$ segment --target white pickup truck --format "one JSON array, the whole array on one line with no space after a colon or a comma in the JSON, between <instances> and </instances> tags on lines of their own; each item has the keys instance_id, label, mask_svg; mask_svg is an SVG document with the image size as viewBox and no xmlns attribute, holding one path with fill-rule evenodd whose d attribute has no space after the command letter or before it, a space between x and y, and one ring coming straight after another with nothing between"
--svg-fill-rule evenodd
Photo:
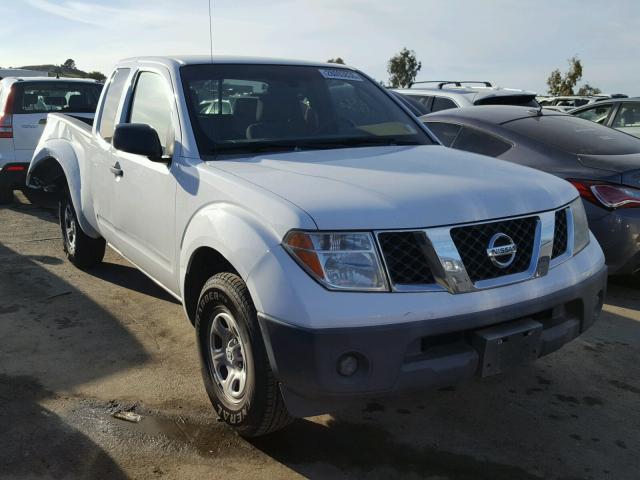
<instances>
[{"instance_id":1,"label":"white pickup truck","mask_svg":"<svg viewBox=\"0 0 640 480\"><path fill-rule=\"evenodd\" d=\"M265 59L188 57L128 59L119 63L103 91L93 126L61 114L51 114L28 171L28 185L59 193L61 228L68 259L82 269L102 261L106 242L184 304L186 314L195 326L205 386L218 416L246 436L258 436L285 426L292 417L319 414L340 408L345 402L411 390L447 386L476 375L491 375L554 351L590 327L601 311L606 283L606 268L601 248L588 231L583 205L571 184L547 174L494 159L445 148L393 96L361 72L344 66Z\"/></svg>"}]
</instances>

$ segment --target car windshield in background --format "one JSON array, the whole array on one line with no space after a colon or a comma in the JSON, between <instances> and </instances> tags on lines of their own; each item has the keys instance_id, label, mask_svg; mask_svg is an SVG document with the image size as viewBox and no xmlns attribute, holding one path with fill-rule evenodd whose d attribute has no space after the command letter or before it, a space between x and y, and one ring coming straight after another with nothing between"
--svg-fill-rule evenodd
<instances>
[{"instance_id":1,"label":"car windshield in background","mask_svg":"<svg viewBox=\"0 0 640 480\"><path fill-rule=\"evenodd\" d=\"M624 133L583 119L565 115L542 115L538 116L523 118L503 124L505 128L555 147L567 152L586 155L620 155L640 153L640 140Z\"/></svg>"},{"instance_id":2,"label":"car windshield in background","mask_svg":"<svg viewBox=\"0 0 640 480\"><path fill-rule=\"evenodd\" d=\"M95 112L102 88L101 84L74 82L50 82L19 82L16 91L16 100L14 104L14 114L25 114L58 112L89 113Z\"/></svg>"},{"instance_id":3,"label":"car windshield in background","mask_svg":"<svg viewBox=\"0 0 640 480\"><path fill-rule=\"evenodd\" d=\"M181 74L191 119L199 149L202 155L221 153L333 148L378 145L414 145L434 143L409 115L401 108L379 87L356 72L341 68L279 65L219 65L194 65L182 67Z\"/></svg>"}]
</instances>

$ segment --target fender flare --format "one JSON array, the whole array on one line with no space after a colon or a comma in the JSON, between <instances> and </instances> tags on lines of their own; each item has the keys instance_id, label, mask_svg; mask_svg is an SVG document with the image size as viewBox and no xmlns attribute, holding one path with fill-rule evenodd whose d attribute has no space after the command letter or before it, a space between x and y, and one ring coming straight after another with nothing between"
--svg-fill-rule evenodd
<instances>
[{"instance_id":1,"label":"fender flare","mask_svg":"<svg viewBox=\"0 0 640 480\"><path fill-rule=\"evenodd\" d=\"M84 232L89 236L95 238L101 237L99 233L87 219L84 213L83 207L81 166L78 160L77 155L72 146L68 141L61 139L48 140L44 145L38 147L33 157L28 170L26 183L29 188L46 189L47 185L43 185L38 179L37 175L40 168L52 161L56 163L62 169L68 188L71 200L77 216L79 224Z\"/></svg>"},{"instance_id":2,"label":"fender flare","mask_svg":"<svg viewBox=\"0 0 640 480\"><path fill-rule=\"evenodd\" d=\"M204 247L215 250L230 263L245 282L255 265L275 246L280 244L281 237L276 231L269 228L255 215L238 205L224 202L216 202L203 207L194 214L186 226L179 250L179 270L180 292L183 299L185 298L185 283L187 274L190 270L192 258L197 250ZM256 307L260 310L259 299L257 292L249 290Z\"/></svg>"}]
</instances>

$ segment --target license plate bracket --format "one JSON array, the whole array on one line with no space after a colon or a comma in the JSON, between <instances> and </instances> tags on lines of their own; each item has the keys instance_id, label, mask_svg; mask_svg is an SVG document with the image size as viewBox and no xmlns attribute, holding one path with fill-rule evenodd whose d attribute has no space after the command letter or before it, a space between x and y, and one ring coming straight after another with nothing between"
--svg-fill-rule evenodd
<instances>
[{"instance_id":1,"label":"license plate bracket","mask_svg":"<svg viewBox=\"0 0 640 480\"><path fill-rule=\"evenodd\" d=\"M526 364L531 362L539 356L541 337L543 325L531 319L523 319L490 327L472 332L472 344L479 354L479 375L484 377L498 374L508 368Z\"/></svg>"}]
</instances>

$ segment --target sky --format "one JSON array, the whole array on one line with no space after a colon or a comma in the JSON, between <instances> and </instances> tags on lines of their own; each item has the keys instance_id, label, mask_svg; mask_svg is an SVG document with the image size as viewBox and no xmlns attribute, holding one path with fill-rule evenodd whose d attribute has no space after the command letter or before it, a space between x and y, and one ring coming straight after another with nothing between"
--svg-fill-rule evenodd
<instances>
[{"instance_id":1,"label":"sky","mask_svg":"<svg viewBox=\"0 0 640 480\"><path fill-rule=\"evenodd\" d=\"M213 13L213 47L216 54L280 57L319 61L339 56L379 80L387 81L386 62L404 47L414 50L423 65L417 80L487 80L500 86L546 92L546 78L555 67L566 71L568 58L578 55L583 62L585 81L607 93L640 94L640 63L637 58L640 41L640 0L615 0L607 2L584 0L376 0L211 0ZM59 64L72 57L81 70L98 70L107 74L119 59L139 55L209 54L209 35L208 0L0 0L0 67L50 63Z\"/></svg>"}]
</instances>

